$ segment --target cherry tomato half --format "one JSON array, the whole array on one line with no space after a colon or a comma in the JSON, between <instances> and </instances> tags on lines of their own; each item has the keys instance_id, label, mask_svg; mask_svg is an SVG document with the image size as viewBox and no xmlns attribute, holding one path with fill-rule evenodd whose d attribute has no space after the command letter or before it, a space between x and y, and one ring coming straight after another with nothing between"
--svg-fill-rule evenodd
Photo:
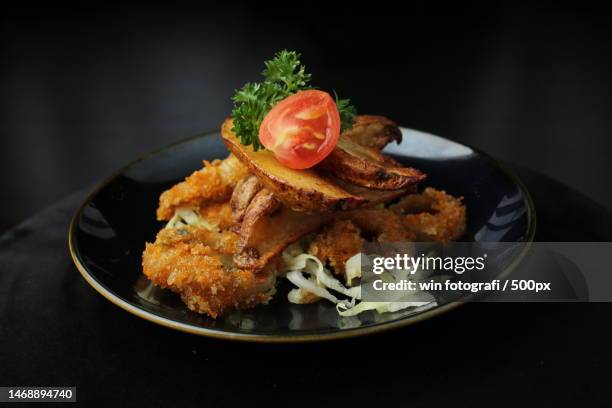
<instances>
[{"instance_id":1,"label":"cherry tomato half","mask_svg":"<svg viewBox=\"0 0 612 408\"><path fill-rule=\"evenodd\" d=\"M268 149L274 152L277 159L285 166L295 169L304 169L312 167L329 155L336 145L340 134L340 116L336 105L330 94L317 90L307 90L299 92L284 99L275 105L263 120L259 130L259 137L262 144Z\"/></svg>"}]
</instances>

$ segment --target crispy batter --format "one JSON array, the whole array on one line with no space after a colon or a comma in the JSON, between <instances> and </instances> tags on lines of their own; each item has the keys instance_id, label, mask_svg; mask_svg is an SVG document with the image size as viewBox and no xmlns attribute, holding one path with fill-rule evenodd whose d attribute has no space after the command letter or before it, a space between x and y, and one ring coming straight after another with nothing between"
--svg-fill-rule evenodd
<instances>
[{"instance_id":1,"label":"crispy batter","mask_svg":"<svg viewBox=\"0 0 612 408\"><path fill-rule=\"evenodd\" d=\"M366 234L376 238L380 242L403 242L414 241L415 235L410 231L405 228L399 215L388 209L384 208L372 208L368 209L362 209L349 211L336 215L341 219L347 219L351 221Z\"/></svg>"},{"instance_id":2,"label":"crispy batter","mask_svg":"<svg viewBox=\"0 0 612 408\"><path fill-rule=\"evenodd\" d=\"M157 215L158 220L168 220L173 216L176 209L182 207L198 208L204 204L211 202L225 201L231 196L233 188L239 180L245 177L248 173L247 168L237 159L232 154L224 160L204 161L204 168L195 172L189 176L182 182L177 184L170 189L166 191L161 195Z\"/></svg>"},{"instance_id":3,"label":"crispy batter","mask_svg":"<svg viewBox=\"0 0 612 408\"><path fill-rule=\"evenodd\" d=\"M223 202L219 203L211 203L203 206L199 209L199 213L204 219L210 223L215 225L221 230L226 230L230 228L233 224L232 211L229 202Z\"/></svg>"},{"instance_id":4,"label":"crispy batter","mask_svg":"<svg viewBox=\"0 0 612 408\"><path fill-rule=\"evenodd\" d=\"M316 235L309 247L308 252L320 259L324 263L328 263L336 275L344 275L346 261L352 256L361 251L364 240L361 235L360 230L350 220L334 220L331 224L327 225L321 232Z\"/></svg>"},{"instance_id":5,"label":"crispy batter","mask_svg":"<svg viewBox=\"0 0 612 408\"><path fill-rule=\"evenodd\" d=\"M459 239L466 231L466 210L462 202L462 197L456 198L442 191L427 187L422 194L407 195L398 203L390 207L394 212L404 215L403 222L406 228L414 233L418 241L436 241L447 242Z\"/></svg>"},{"instance_id":6,"label":"crispy batter","mask_svg":"<svg viewBox=\"0 0 612 408\"><path fill-rule=\"evenodd\" d=\"M270 299L269 291L275 280L274 265L258 274L229 265L237 240L236 234L229 232L218 233L199 228L183 227L161 230L154 244L147 243L143 256L143 272L154 284L164 288L168 288L179 294L190 310L207 314L214 318L231 309L245 309Z\"/></svg>"},{"instance_id":7,"label":"crispy batter","mask_svg":"<svg viewBox=\"0 0 612 408\"><path fill-rule=\"evenodd\" d=\"M232 254L235 250L238 242L238 238L237 234L227 231L218 232L202 228L187 226L162 229L157 235L155 243L166 246L173 246L181 243L190 245L195 244L199 244L206 249L207 253L227 255Z\"/></svg>"},{"instance_id":8,"label":"crispy batter","mask_svg":"<svg viewBox=\"0 0 612 408\"><path fill-rule=\"evenodd\" d=\"M390 209L400 215L422 213L431 211L432 199L429 195L423 194L416 194L410 194L405 196L398 202L389 206L389 210Z\"/></svg>"},{"instance_id":9,"label":"crispy batter","mask_svg":"<svg viewBox=\"0 0 612 408\"><path fill-rule=\"evenodd\" d=\"M425 176L416 170L404 168L392 159L381 154L379 150L392 140L401 141L401 132L394 123L383 117L361 116L352 130L343 134L345 157L329 166L327 175L320 175L323 169L293 170L282 166L269 151L255 152L239 143L231 130L231 120L226 120L221 128L224 142L238 157L231 155L225 160L205 161L204 167L162 194L157 214L158 220L169 220L178 208L194 209L209 223L217 226L218 230L189 226L162 229L153 244L147 242L142 261L144 273L154 284L178 293L190 310L216 317L230 310L249 308L268 300L279 269L279 255L286 246L307 234L320 230L310 244L309 251L331 267L336 275L344 274L346 261L361 250L366 239L382 242L405 242L419 240L449 241L459 238L465 231L465 208L460 201L444 192L428 188L421 194L414 194L417 182ZM401 201L389 208L366 208L402 197ZM194 225L206 224L189 221L186 214L185 222Z\"/></svg>"}]
</instances>

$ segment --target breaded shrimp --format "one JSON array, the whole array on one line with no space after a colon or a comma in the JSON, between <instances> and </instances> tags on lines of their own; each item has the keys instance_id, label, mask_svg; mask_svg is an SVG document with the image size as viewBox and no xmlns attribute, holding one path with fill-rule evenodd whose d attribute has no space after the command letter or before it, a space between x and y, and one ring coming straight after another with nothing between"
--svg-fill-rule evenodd
<instances>
[{"instance_id":1,"label":"breaded shrimp","mask_svg":"<svg viewBox=\"0 0 612 408\"><path fill-rule=\"evenodd\" d=\"M361 235L360 229L354 225L351 221L338 219L329 224L319 233L315 237L309 247L308 252L321 260L324 264L328 263L336 275L344 275L346 261L352 256L361 251L364 240Z\"/></svg>"},{"instance_id":2,"label":"breaded shrimp","mask_svg":"<svg viewBox=\"0 0 612 408\"><path fill-rule=\"evenodd\" d=\"M177 228L168 228L161 230L155 243L147 243L143 256L143 272L154 284L163 288L168 288L179 294L189 309L195 312L209 314L213 319L229 310L250 308L271 298L269 291L273 287L276 275L275 264L271 263L268 268L257 274L252 272L236 268L232 264L231 255L235 250L237 235L230 231L220 232L210 231L206 229L186 226Z\"/></svg>"},{"instance_id":3,"label":"breaded shrimp","mask_svg":"<svg viewBox=\"0 0 612 408\"><path fill-rule=\"evenodd\" d=\"M247 176L248 172L247 168L237 159L233 155L229 155L225 160L204 161L204 168L193 173L182 182L177 184L162 194L160 198L159 206L157 210L157 216L158 220L168 220L173 216L176 209L181 207L186 208L198 208L206 203L224 201L229 199L232 193L234 187L238 181Z\"/></svg>"},{"instance_id":4,"label":"breaded shrimp","mask_svg":"<svg viewBox=\"0 0 612 408\"><path fill-rule=\"evenodd\" d=\"M462 197L456 198L442 191L427 187L422 194L412 194L406 196L396 204L390 206L391 210L403 216L403 223L407 229L413 232L419 241L434 241L447 242L459 239L466 231L466 210L462 202Z\"/></svg>"}]
</instances>

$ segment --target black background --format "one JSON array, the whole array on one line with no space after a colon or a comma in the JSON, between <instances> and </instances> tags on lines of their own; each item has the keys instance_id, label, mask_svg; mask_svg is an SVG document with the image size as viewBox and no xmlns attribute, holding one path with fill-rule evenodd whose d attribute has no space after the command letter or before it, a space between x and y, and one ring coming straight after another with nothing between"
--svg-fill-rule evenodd
<instances>
[{"instance_id":1,"label":"black background","mask_svg":"<svg viewBox=\"0 0 612 408\"><path fill-rule=\"evenodd\" d=\"M0 19L1 38L0 95L0 231L75 190L92 185L135 157L188 136L217 128L230 109L233 91L247 81L257 80L263 61L282 48L300 50L317 86L351 98L362 113L385 114L404 126L420 129L474 145L501 159L539 170L558 179L608 207L612 196L606 176L612 172L608 154L611 146L612 58L610 14L605 10L582 6L457 5L453 7L439 3L418 6L409 3L399 10L379 2L366 5L318 3L301 4L298 11L286 5L232 4L212 8L202 3L197 6L101 6L97 8L63 8L58 5L4 10Z\"/></svg>"}]
</instances>

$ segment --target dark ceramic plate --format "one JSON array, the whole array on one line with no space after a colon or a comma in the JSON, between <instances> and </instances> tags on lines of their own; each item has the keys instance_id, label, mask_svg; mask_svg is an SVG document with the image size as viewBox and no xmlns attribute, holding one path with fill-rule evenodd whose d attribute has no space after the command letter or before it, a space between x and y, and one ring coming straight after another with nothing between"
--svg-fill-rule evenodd
<instances>
[{"instance_id":1,"label":"dark ceramic plate","mask_svg":"<svg viewBox=\"0 0 612 408\"><path fill-rule=\"evenodd\" d=\"M74 216L69 233L69 243L72 256L81 274L99 293L118 306L140 317L168 327L196 334L221 338L270 342L308 341L350 337L384 330L420 321L455 307L458 303L380 314L370 311L348 319L338 316L332 303L323 301L308 305L291 305L285 298L291 284L283 279L272 302L246 311L238 311L216 320L189 311L174 293L153 287L141 272L141 255L146 241L152 242L163 224L155 220L155 211L160 193L201 167L203 159L223 158L228 154L218 133L188 139L131 163L105 182L88 197ZM446 139L414 130L402 129L405 141L400 145L391 145L385 150L398 159L422 170L428 174L427 184L464 198L468 216L468 241L487 242L523 242L532 240L535 230L535 213L529 194L520 181L487 155ZM515 254L517 262L521 254Z\"/></svg>"}]
</instances>

